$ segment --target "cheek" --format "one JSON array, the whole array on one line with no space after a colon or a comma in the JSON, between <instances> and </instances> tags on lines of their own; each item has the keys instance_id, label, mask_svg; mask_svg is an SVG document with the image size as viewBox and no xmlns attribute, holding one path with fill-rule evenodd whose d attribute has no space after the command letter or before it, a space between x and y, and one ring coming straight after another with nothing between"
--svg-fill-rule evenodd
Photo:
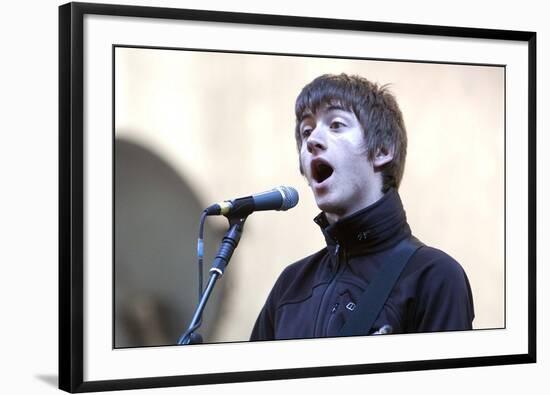
<instances>
[{"instance_id":1,"label":"cheek","mask_svg":"<svg viewBox=\"0 0 550 395\"><path fill-rule=\"evenodd\" d=\"M301 175L307 178L306 169L305 171L306 167L303 164L303 163L300 157L299 162L299 170Z\"/></svg>"},{"instance_id":2,"label":"cheek","mask_svg":"<svg viewBox=\"0 0 550 395\"><path fill-rule=\"evenodd\" d=\"M307 176L307 154L307 150L305 153L303 149L302 149L299 155L299 163L300 171L302 175Z\"/></svg>"},{"instance_id":3,"label":"cheek","mask_svg":"<svg viewBox=\"0 0 550 395\"><path fill-rule=\"evenodd\" d=\"M368 162L367 158L363 155L356 155L353 160L347 161L347 169L354 184L361 186L365 184L369 180L372 178L373 172L372 164Z\"/></svg>"}]
</instances>

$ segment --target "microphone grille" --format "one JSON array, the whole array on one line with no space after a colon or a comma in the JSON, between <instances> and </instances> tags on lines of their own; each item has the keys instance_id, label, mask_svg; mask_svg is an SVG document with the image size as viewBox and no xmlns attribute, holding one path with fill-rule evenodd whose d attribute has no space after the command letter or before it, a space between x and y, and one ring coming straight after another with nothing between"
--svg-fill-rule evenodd
<instances>
[{"instance_id":1,"label":"microphone grille","mask_svg":"<svg viewBox=\"0 0 550 395\"><path fill-rule=\"evenodd\" d=\"M278 188L283 198L283 202L280 209L284 211L294 207L296 206L299 200L299 195L297 191L293 187L281 186Z\"/></svg>"}]
</instances>

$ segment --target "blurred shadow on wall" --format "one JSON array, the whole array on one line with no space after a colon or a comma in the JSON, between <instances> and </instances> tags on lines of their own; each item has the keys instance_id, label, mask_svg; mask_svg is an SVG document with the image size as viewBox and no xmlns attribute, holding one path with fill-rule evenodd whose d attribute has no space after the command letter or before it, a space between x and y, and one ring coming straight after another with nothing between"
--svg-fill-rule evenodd
<instances>
[{"instance_id":1,"label":"blurred shadow on wall","mask_svg":"<svg viewBox=\"0 0 550 395\"><path fill-rule=\"evenodd\" d=\"M114 271L115 319L114 337L115 347L128 347L173 345L190 322L198 297L198 272L196 260L196 243L200 213L204 209L189 184L163 159L146 148L130 141L116 138L115 143L115 223L114 227L115 243ZM207 343L216 322L216 317L224 291L223 283L219 283L208 303L199 332ZM205 236L212 240L220 240L223 235L223 229L214 229L206 223ZM204 256L213 256L216 252L207 248ZM205 269L209 267L205 259ZM210 243L211 247L216 247L214 243Z\"/></svg>"}]
</instances>

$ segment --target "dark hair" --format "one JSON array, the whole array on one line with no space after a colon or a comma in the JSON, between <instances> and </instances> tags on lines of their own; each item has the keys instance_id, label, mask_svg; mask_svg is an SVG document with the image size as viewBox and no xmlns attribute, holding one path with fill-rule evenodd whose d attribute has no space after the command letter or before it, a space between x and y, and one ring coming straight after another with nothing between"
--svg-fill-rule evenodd
<instances>
[{"instance_id":1,"label":"dark hair","mask_svg":"<svg viewBox=\"0 0 550 395\"><path fill-rule=\"evenodd\" d=\"M387 85L380 86L360 76L343 74L337 75L326 74L318 77L303 88L296 101L295 107L296 121L295 136L299 153L302 143L300 132L300 124L305 114L314 113L323 105L338 105L355 114L364 131L367 151L367 159L372 161L379 149L393 152L393 159L382 167L383 184L382 191L386 193L391 187L398 188L404 172L407 144L406 130L401 112L395 98L389 90ZM300 165L300 170L303 175L303 170Z\"/></svg>"}]
</instances>

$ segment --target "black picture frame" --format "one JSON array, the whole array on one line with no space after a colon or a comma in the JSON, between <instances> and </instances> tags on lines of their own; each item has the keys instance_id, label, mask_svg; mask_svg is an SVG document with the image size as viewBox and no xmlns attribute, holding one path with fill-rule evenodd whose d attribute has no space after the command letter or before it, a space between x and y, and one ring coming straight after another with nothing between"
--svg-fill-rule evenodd
<instances>
[{"instance_id":1,"label":"black picture frame","mask_svg":"<svg viewBox=\"0 0 550 395\"><path fill-rule=\"evenodd\" d=\"M536 33L532 32L420 25L288 16L118 5L79 3L69 3L59 7L59 388L69 392L82 392L257 381L375 373L530 363L536 362ZM386 33L421 35L524 42L528 44L528 261L528 350L522 354L383 363L234 372L94 381L84 381L84 356L83 323L84 303L83 236L86 225L84 218L84 143L83 128L84 116L83 101L84 89L83 72L84 42L83 19L88 14L112 16L245 24Z\"/></svg>"}]
</instances>

